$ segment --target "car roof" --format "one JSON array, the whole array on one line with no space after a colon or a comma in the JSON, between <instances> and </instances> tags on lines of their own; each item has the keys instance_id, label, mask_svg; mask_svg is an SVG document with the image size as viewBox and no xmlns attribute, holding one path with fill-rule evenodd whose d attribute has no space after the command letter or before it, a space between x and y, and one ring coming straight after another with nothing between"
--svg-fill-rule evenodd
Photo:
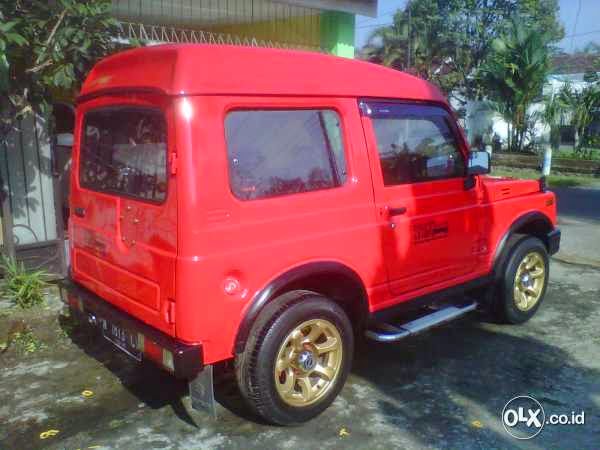
<instances>
[{"instance_id":1,"label":"car roof","mask_svg":"<svg viewBox=\"0 0 600 450\"><path fill-rule=\"evenodd\" d=\"M150 90L169 95L296 95L388 98L438 102L446 104L445 98L436 86L424 80L402 72L367 62L313 52L267 48L224 45L181 44L167 44L134 49L118 53L102 60L93 68L83 85L79 99L117 90Z\"/></svg>"}]
</instances>

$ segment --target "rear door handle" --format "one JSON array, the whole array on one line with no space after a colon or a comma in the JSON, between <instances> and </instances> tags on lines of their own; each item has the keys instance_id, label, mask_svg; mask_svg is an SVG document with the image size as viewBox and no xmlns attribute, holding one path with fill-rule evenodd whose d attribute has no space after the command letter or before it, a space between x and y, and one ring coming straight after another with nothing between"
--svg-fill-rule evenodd
<instances>
[{"instance_id":1,"label":"rear door handle","mask_svg":"<svg viewBox=\"0 0 600 450\"><path fill-rule=\"evenodd\" d=\"M76 215L79 217L85 217L85 208L81 207L75 207L74 210L75 215Z\"/></svg>"},{"instance_id":2,"label":"rear door handle","mask_svg":"<svg viewBox=\"0 0 600 450\"><path fill-rule=\"evenodd\" d=\"M388 211L389 216L393 216L402 215L406 213L407 212L407 208L405 207L400 207L396 208L389 208Z\"/></svg>"}]
</instances>

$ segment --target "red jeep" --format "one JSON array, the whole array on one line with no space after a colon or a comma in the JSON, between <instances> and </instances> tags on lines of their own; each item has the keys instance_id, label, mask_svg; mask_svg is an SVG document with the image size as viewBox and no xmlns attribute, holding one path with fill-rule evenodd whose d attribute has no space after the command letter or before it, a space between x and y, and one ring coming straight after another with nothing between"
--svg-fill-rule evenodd
<instances>
[{"instance_id":1,"label":"red jeep","mask_svg":"<svg viewBox=\"0 0 600 450\"><path fill-rule=\"evenodd\" d=\"M444 96L426 81L377 65L313 53L227 46L166 45L126 51L103 60L91 72L78 99L72 178L70 231L72 267L67 299L73 312L81 315L117 347L139 360L148 358L175 375L189 380L194 406L212 406L212 365L232 359L242 394L255 412L272 423L287 424L308 420L323 411L339 393L350 369L355 338L363 335L381 342L397 341L481 307L507 323L522 323L532 317L542 302L548 281L549 255L559 250L555 197L541 181L489 177L489 155L485 152L471 152Z\"/></svg>"}]
</instances>

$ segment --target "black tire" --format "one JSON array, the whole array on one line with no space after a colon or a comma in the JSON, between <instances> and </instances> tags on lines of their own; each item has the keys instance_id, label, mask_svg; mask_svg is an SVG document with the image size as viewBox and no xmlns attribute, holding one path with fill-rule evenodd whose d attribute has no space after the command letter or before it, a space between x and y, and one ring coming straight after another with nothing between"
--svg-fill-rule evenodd
<instances>
[{"instance_id":1,"label":"black tire","mask_svg":"<svg viewBox=\"0 0 600 450\"><path fill-rule=\"evenodd\" d=\"M240 391L249 406L256 414L269 423L280 425L290 425L305 422L319 415L331 404L342 388L347 378L352 362L354 346L353 329L345 311L335 303L320 295L309 291L294 291L282 295L267 305L252 328L244 351L236 356L236 374ZM291 332L304 323L316 319L323 320L335 327L341 338L341 363L329 387L316 402L305 406L293 406L285 402L277 390L275 378L275 363L281 348Z\"/></svg>"},{"instance_id":2,"label":"black tire","mask_svg":"<svg viewBox=\"0 0 600 450\"><path fill-rule=\"evenodd\" d=\"M539 308L545 296L549 275L549 259L546 246L541 240L532 236L518 235L512 238L512 245L510 245L508 257L504 261L499 280L490 293L491 297L491 311L495 319L500 323L519 324L526 322L533 317ZM518 308L515 290L515 278L520 265L526 257L533 254L539 255L543 264L544 274L543 281L540 281L541 293L537 301L528 309Z\"/></svg>"}]
</instances>

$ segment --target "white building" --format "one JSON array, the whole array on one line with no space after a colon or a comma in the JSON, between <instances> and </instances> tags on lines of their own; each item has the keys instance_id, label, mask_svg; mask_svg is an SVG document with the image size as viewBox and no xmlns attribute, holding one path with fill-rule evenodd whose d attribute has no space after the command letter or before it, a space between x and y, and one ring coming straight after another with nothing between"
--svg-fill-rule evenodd
<instances>
[{"instance_id":1,"label":"white building","mask_svg":"<svg viewBox=\"0 0 600 450\"><path fill-rule=\"evenodd\" d=\"M556 94L568 83L574 91L582 91L588 84L584 79L585 73L594 69L594 62L598 59L598 55L577 54L573 55L558 55L553 58L553 72L549 75L541 95L546 96ZM491 134L497 134L503 143L507 143L508 129L508 124L499 114L492 109L489 103L480 101L467 101L464 124L469 140L472 143L491 129ZM561 143L573 143L574 131L569 122L569 118L565 116L565 123L561 130ZM532 135L537 139L542 137L546 138L549 133L549 129L541 120L537 120L533 129ZM545 108L541 101L531 105L527 112L532 116L541 114Z\"/></svg>"}]
</instances>

